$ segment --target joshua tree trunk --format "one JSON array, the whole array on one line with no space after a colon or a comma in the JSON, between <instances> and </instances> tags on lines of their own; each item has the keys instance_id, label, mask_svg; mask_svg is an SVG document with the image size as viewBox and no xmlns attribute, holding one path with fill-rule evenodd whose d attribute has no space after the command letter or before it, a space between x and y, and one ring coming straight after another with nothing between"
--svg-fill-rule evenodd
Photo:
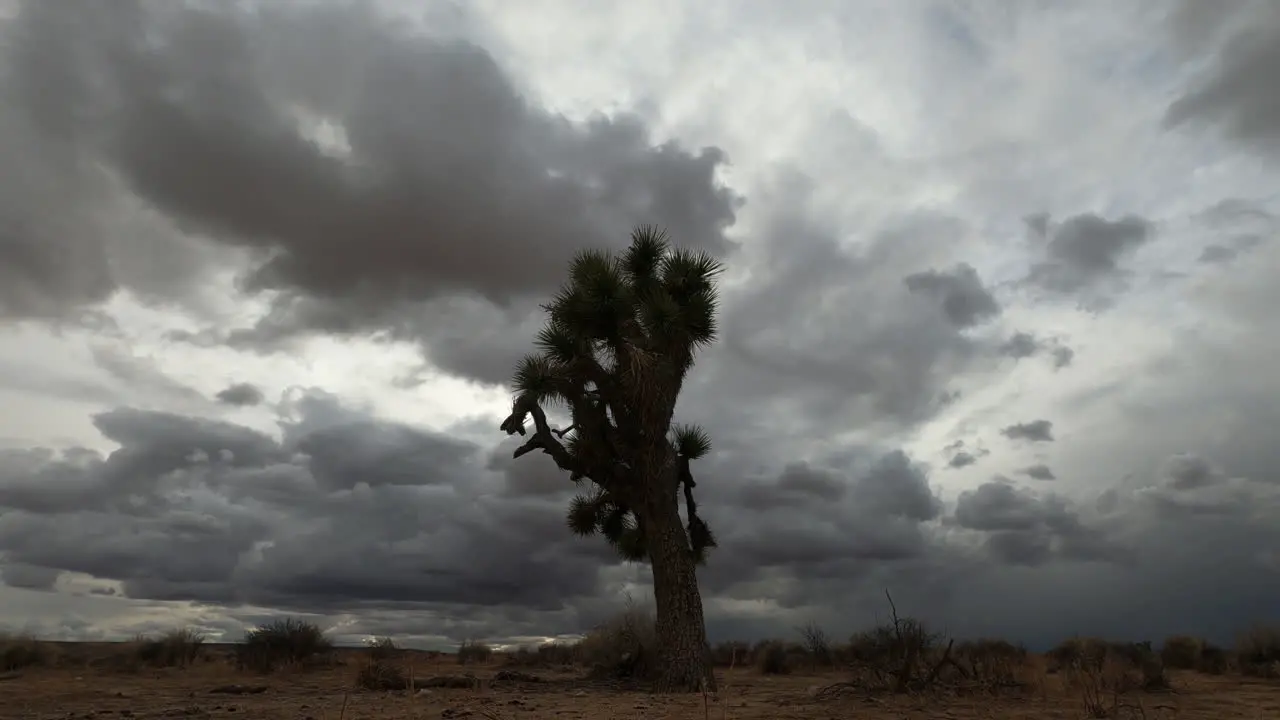
<instances>
[{"instance_id":1,"label":"joshua tree trunk","mask_svg":"<svg viewBox=\"0 0 1280 720\"><path fill-rule=\"evenodd\" d=\"M660 671L655 691L668 693L714 691L716 686L707 643L702 601L696 579L696 566L680 516L675 492L660 492L646 503L646 533L652 570L656 605L656 630Z\"/></svg>"}]
</instances>

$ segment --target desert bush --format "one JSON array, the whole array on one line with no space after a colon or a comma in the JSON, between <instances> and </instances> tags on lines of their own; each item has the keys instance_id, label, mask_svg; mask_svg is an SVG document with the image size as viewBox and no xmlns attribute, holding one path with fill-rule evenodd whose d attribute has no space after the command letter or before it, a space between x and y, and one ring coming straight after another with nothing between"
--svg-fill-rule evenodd
<instances>
[{"instance_id":1,"label":"desert bush","mask_svg":"<svg viewBox=\"0 0 1280 720\"><path fill-rule=\"evenodd\" d=\"M280 665L287 663L302 663L328 653L332 648L332 644L317 625L299 619L285 618L248 631L236 652L237 667L262 672L270 672Z\"/></svg>"},{"instance_id":2,"label":"desert bush","mask_svg":"<svg viewBox=\"0 0 1280 720\"><path fill-rule=\"evenodd\" d=\"M779 640L765 640L757 644L752 653L757 670L762 674L771 675L790 674L792 667L792 659L786 643Z\"/></svg>"},{"instance_id":3,"label":"desert bush","mask_svg":"<svg viewBox=\"0 0 1280 720\"><path fill-rule=\"evenodd\" d=\"M1055 648L1048 654L1064 677L1064 686L1078 693L1085 716L1095 718L1106 718L1114 715L1118 707L1120 696L1136 688L1140 681L1134 676L1132 665L1115 653L1111 643L1095 638L1071 638Z\"/></svg>"},{"instance_id":4,"label":"desert bush","mask_svg":"<svg viewBox=\"0 0 1280 720\"><path fill-rule=\"evenodd\" d=\"M886 690L898 693L927 689L933 686L944 666L953 666L952 642L942 645L943 636L930 630L922 621L908 617L899 617L894 607L891 622L851 636L848 650L849 662L856 676L854 683L875 691Z\"/></svg>"},{"instance_id":5,"label":"desert bush","mask_svg":"<svg viewBox=\"0 0 1280 720\"><path fill-rule=\"evenodd\" d=\"M977 639L956 644L953 651L954 667L964 679L979 688L993 692L1006 688L1022 687L1022 672L1028 663L1028 653L1025 648L999 639Z\"/></svg>"},{"instance_id":6,"label":"desert bush","mask_svg":"<svg viewBox=\"0 0 1280 720\"><path fill-rule=\"evenodd\" d=\"M46 666L53 662L54 654L50 646L28 635L14 635L0 634L0 671L6 672L19 670L30 667Z\"/></svg>"},{"instance_id":7,"label":"desert bush","mask_svg":"<svg viewBox=\"0 0 1280 720\"><path fill-rule=\"evenodd\" d=\"M1280 626L1258 624L1238 635L1235 650L1240 669L1243 674L1259 677L1280 677Z\"/></svg>"},{"instance_id":8,"label":"desert bush","mask_svg":"<svg viewBox=\"0 0 1280 720\"><path fill-rule=\"evenodd\" d=\"M1161 647L1161 657L1166 667L1174 669L1187 670L1197 669L1200 664L1201 656L1205 643L1202 639L1191 636L1179 635L1166 638Z\"/></svg>"},{"instance_id":9,"label":"desert bush","mask_svg":"<svg viewBox=\"0 0 1280 720\"><path fill-rule=\"evenodd\" d=\"M370 658L369 662L363 664L358 671L355 682L357 688L370 691L396 691L403 690L409 687L409 680L403 669L387 659L376 659Z\"/></svg>"},{"instance_id":10,"label":"desert bush","mask_svg":"<svg viewBox=\"0 0 1280 720\"><path fill-rule=\"evenodd\" d=\"M489 645L479 641L473 640L465 640L459 646L456 654L458 663L464 665L466 664L487 662L493 656L493 650Z\"/></svg>"},{"instance_id":11,"label":"desert bush","mask_svg":"<svg viewBox=\"0 0 1280 720\"><path fill-rule=\"evenodd\" d=\"M1199 661L1196 669L1200 672L1212 675L1220 675L1227 672L1231 664L1231 656L1226 650L1210 643L1205 643L1201 650Z\"/></svg>"},{"instance_id":12,"label":"desert bush","mask_svg":"<svg viewBox=\"0 0 1280 720\"><path fill-rule=\"evenodd\" d=\"M592 629L577 646L580 660L590 668L594 676L622 679L652 680L659 669L656 664L656 635L653 614L630 604L626 610L610 620Z\"/></svg>"},{"instance_id":13,"label":"desert bush","mask_svg":"<svg viewBox=\"0 0 1280 720\"><path fill-rule=\"evenodd\" d=\"M1102 639L1075 636L1064 640L1045 654L1050 674L1077 667L1081 663L1100 663L1105 656L1108 643Z\"/></svg>"},{"instance_id":14,"label":"desert bush","mask_svg":"<svg viewBox=\"0 0 1280 720\"><path fill-rule=\"evenodd\" d=\"M397 657L400 653L400 649L391 637L385 636L376 637L367 642L368 655L371 660L376 662L389 660Z\"/></svg>"},{"instance_id":15,"label":"desert bush","mask_svg":"<svg viewBox=\"0 0 1280 720\"><path fill-rule=\"evenodd\" d=\"M196 631L186 628L178 628L167 632L159 637L138 636L134 642L134 654L141 664L153 667L177 667L184 668L194 663L199 657L206 636Z\"/></svg>"},{"instance_id":16,"label":"desert bush","mask_svg":"<svg viewBox=\"0 0 1280 720\"><path fill-rule=\"evenodd\" d=\"M741 667L752 663L752 647L747 643L739 641L727 641L715 645L712 649L712 662L717 667Z\"/></svg>"},{"instance_id":17,"label":"desert bush","mask_svg":"<svg viewBox=\"0 0 1280 720\"><path fill-rule=\"evenodd\" d=\"M505 654L506 663L513 666L524 667L562 667L574 665L577 660L578 652L575 644L560 642L549 642L532 646L522 646L511 652Z\"/></svg>"},{"instance_id":18,"label":"desert bush","mask_svg":"<svg viewBox=\"0 0 1280 720\"><path fill-rule=\"evenodd\" d=\"M542 665L542 661L534 648L526 646L521 646L512 651L507 651L502 654L505 664L512 666L523 667L534 667Z\"/></svg>"},{"instance_id":19,"label":"desert bush","mask_svg":"<svg viewBox=\"0 0 1280 720\"><path fill-rule=\"evenodd\" d=\"M834 663L834 658L831 641L826 632L816 624L811 622L797 629L802 639L802 645L811 663L817 668L830 668Z\"/></svg>"},{"instance_id":20,"label":"desert bush","mask_svg":"<svg viewBox=\"0 0 1280 720\"><path fill-rule=\"evenodd\" d=\"M1067 688L1078 692L1085 715L1092 718L1112 718L1126 705L1125 696L1135 691L1159 692L1170 688L1161 655L1153 650L1150 642L1130 643L1110 642L1094 638L1072 638L1049 653L1058 662Z\"/></svg>"},{"instance_id":21,"label":"desert bush","mask_svg":"<svg viewBox=\"0 0 1280 720\"><path fill-rule=\"evenodd\" d=\"M578 649L576 644L564 642L550 642L537 646L536 653L542 666L570 666L576 663L578 658Z\"/></svg>"}]
</instances>

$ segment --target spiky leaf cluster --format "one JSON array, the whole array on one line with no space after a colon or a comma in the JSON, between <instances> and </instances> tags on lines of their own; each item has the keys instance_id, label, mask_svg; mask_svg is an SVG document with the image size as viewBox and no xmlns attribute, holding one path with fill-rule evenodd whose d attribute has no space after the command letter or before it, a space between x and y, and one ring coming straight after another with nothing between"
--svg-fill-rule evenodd
<instances>
[{"instance_id":1,"label":"spiky leaf cluster","mask_svg":"<svg viewBox=\"0 0 1280 720\"><path fill-rule=\"evenodd\" d=\"M570 264L568 281L544 307L549 319L536 337L536 352L523 359L512 378L516 397L512 417L502 426L508 433L523 432L526 415L534 415L535 435L516 455L541 448L576 480L593 480L592 489L572 500L567 523L576 534L602 534L626 559L646 558L645 527L633 506L654 489L640 485L669 478L671 492L684 485L690 550L700 559L715 541L696 509L688 463L710 452L710 436L698 427L671 427L675 402L697 350L713 342L717 334L717 296L715 281L723 266L708 253L673 247L662 230L644 225L632 233L630 245L621 255L599 250L579 251ZM566 406L573 420L569 430L549 430L541 408L549 403Z\"/></svg>"}]
</instances>

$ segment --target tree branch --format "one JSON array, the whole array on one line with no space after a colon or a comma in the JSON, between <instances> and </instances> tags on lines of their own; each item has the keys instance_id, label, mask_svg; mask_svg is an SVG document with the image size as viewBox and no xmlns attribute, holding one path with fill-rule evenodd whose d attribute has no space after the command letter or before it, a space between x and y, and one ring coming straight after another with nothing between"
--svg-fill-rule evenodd
<instances>
[{"instance_id":1,"label":"tree branch","mask_svg":"<svg viewBox=\"0 0 1280 720\"><path fill-rule=\"evenodd\" d=\"M513 403L512 413L499 427L509 435L519 434L526 435L525 421L527 417L532 416L535 430L527 441L513 452L513 458L517 459L538 449L549 455L560 469L570 473L570 479L576 481L585 477L589 477L607 490L613 490L616 486L611 469L588 463L570 453L560 440L568 432L577 428L576 423L563 430L553 430L549 425L545 412L535 399L522 394Z\"/></svg>"}]
</instances>

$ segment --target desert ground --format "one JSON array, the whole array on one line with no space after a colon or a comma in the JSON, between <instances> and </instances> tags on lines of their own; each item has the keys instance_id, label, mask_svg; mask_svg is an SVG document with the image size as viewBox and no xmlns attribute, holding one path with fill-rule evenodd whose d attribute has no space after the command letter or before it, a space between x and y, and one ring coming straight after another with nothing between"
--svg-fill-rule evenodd
<instances>
[{"instance_id":1,"label":"desert ground","mask_svg":"<svg viewBox=\"0 0 1280 720\"><path fill-rule=\"evenodd\" d=\"M1274 720L1280 717L1280 679L1249 677L1232 671L1214 675L1191 671L1169 671L1169 687L1156 692L1112 685L1100 677L1101 702L1088 705L1089 679L1050 669L1045 657L1032 655L1017 671L1018 682L1007 688L941 686L918 692L873 692L854 682L848 669L813 670L800 659L785 674L767 674L756 664L717 669L718 693L656 696L616 680L591 679L585 668L498 653L463 666L455 655L401 650L377 654L367 648L333 650L321 662L295 663L264 672L237 668L233 646L204 645L186 667L153 667L138 662L136 644L42 643L41 660L0 675L0 718L134 720L170 718L293 720L472 718L478 719L731 718L866 718L870 720L910 718L1180 718ZM383 684L397 689L365 689Z\"/></svg>"}]
</instances>

